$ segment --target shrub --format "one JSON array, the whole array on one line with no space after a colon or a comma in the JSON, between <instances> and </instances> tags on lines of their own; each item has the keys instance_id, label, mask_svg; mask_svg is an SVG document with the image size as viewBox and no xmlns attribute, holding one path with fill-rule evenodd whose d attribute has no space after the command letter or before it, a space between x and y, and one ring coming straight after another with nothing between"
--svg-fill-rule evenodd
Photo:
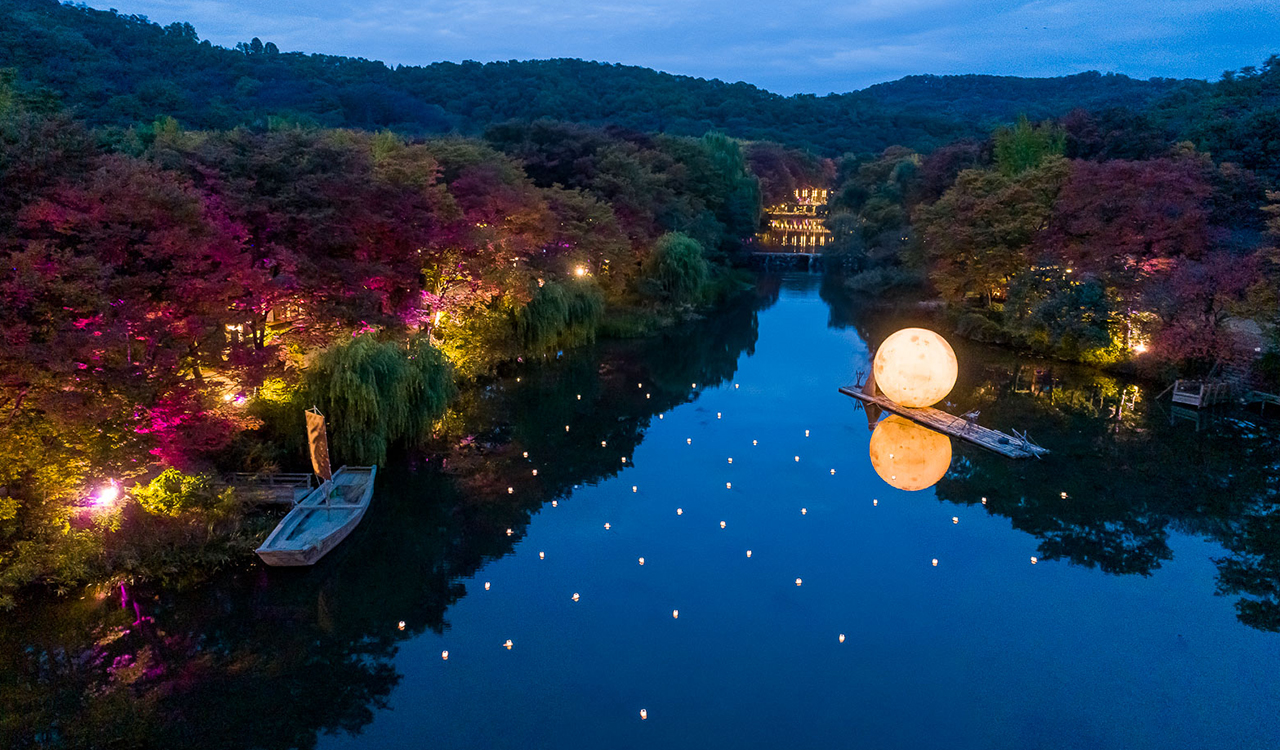
<instances>
[{"instance_id":1,"label":"shrub","mask_svg":"<svg viewBox=\"0 0 1280 750\"><path fill-rule=\"evenodd\" d=\"M146 485L136 485L131 493L142 507L151 514L176 516L190 510L209 510L230 499L232 491L228 488L220 490L209 476L201 474L190 475L170 467Z\"/></svg>"}]
</instances>

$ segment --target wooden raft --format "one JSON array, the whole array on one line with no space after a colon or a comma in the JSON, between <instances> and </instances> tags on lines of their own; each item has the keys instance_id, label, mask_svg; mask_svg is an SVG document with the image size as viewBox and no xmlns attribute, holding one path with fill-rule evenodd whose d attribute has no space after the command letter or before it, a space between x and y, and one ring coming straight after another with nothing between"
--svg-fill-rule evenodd
<instances>
[{"instance_id":1,"label":"wooden raft","mask_svg":"<svg viewBox=\"0 0 1280 750\"><path fill-rule=\"evenodd\" d=\"M920 408L905 407L877 393L868 393L859 388L841 387L839 391L862 402L903 417L928 428L972 443L1010 458L1016 459L1041 456L1050 452L1025 440L1002 433L930 407Z\"/></svg>"}]
</instances>

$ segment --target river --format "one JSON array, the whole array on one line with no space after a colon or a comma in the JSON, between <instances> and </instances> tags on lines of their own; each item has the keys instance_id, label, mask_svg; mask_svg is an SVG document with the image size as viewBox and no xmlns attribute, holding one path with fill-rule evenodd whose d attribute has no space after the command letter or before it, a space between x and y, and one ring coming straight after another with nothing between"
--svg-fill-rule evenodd
<instances>
[{"instance_id":1,"label":"river","mask_svg":"<svg viewBox=\"0 0 1280 750\"><path fill-rule=\"evenodd\" d=\"M356 533L313 570L276 570L249 564L191 592L105 590L58 602L27 602L0 624L0 746L255 748L1087 748L1272 748L1280 746L1280 528L1277 493L1280 429L1255 413L1230 412L1189 420L1145 388L1097 372L956 342L961 373L948 410L980 410L985 426L1026 430L1052 454L1041 460L1013 461L952 440L947 476L920 492L894 489L871 466L867 415L838 390L869 368L869 343L914 320L912 314L859 307L830 280L800 274L764 278L756 294L720 314L651 340L593 345L538 363L466 396L455 419L465 436L442 468L440 455L401 454L380 470L374 505Z\"/></svg>"}]
</instances>

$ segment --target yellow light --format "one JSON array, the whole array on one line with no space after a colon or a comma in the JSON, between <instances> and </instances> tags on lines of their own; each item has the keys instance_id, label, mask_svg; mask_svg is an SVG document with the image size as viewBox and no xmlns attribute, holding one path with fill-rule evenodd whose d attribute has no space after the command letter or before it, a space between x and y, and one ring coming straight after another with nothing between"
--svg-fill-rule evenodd
<instances>
[{"instance_id":1,"label":"yellow light","mask_svg":"<svg viewBox=\"0 0 1280 750\"><path fill-rule=\"evenodd\" d=\"M509 639L505 641L504 646L507 650L511 650L513 648L513 644L512 640Z\"/></svg>"},{"instance_id":2,"label":"yellow light","mask_svg":"<svg viewBox=\"0 0 1280 750\"><path fill-rule=\"evenodd\" d=\"M752 442L753 446L757 446L758 445L758 441L754 439L753 440Z\"/></svg>"},{"instance_id":3,"label":"yellow light","mask_svg":"<svg viewBox=\"0 0 1280 750\"><path fill-rule=\"evenodd\" d=\"M938 565L938 561L935 557L933 560L932 558L932 566L936 567Z\"/></svg>"},{"instance_id":4,"label":"yellow light","mask_svg":"<svg viewBox=\"0 0 1280 750\"><path fill-rule=\"evenodd\" d=\"M720 526L722 529L726 528L726 523L725 521L721 521L720 524Z\"/></svg>"},{"instance_id":5,"label":"yellow light","mask_svg":"<svg viewBox=\"0 0 1280 750\"><path fill-rule=\"evenodd\" d=\"M611 527L610 523L606 522L604 525L604 529L607 530L611 529Z\"/></svg>"},{"instance_id":6,"label":"yellow light","mask_svg":"<svg viewBox=\"0 0 1280 750\"><path fill-rule=\"evenodd\" d=\"M800 459L798 455L794 457L795 462L798 462Z\"/></svg>"},{"instance_id":7,"label":"yellow light","mask_svg":"<svg viewBox=\"0 0 1280 750\"><path fill-rule=\"evenodd\" d=\"M798 587L802 585L802 580L801 578L797 578L796 580L795 578L795 585Z\"/></svg>"},{"instance_id":8,"label":"yellow light","mask_svg":"<svg viewBox=\"0 0 1280 750\"><path fill-rule=\"evenodd\" d=\"M402 631L405 630L406 625L405 621L399 621L397 626L398 630Z\"/></svg>"},{"instance_id":9,"label":"yellow light","mask_svg":"<svg viewBox=\"0 0 1280 750\"><path fill-rule=\"evenodd\" d=\"M673 610L672 615L673 619L678 619L679 615L679 611L680 610L677 609Z\"/></svg>"},{"instance_id":10,"label":"yellow light","mask_svg":"<svg viewBox=\"0 0 1280 750\"><path fill-rule=\"evenodd\" d=\"M645 558L641 556L638 560L639 565L643 566L645 563Z\"/></svg>"},{"instance_id":11,"label":"yellow light","mask_svg":"<svg viewBox=\"0 0 1280 750\"><path fill-rule=\"evenodd\" d=\"M537 468L532 470L532 475L535 476L537 476L538 472Z\"/></svg>"},{"instance_id":12,"label":"yellow light","mask_svg":"<svg viewBox=\"0 0 1280 750\"><path fill-rule=\"evenodd\" d=\"M558 507L558 501L554 500L551 503L553 507Z\"/></svg>"},{"instance_id":13,"label":"yellow light","mask_svg":"<svg viewBox=\"0 0 1280 750\"><path fill-rule=\"evenodd\" d=\"M510 527L506 530L506 534L507 536L511 536L513 535L513 531Z\"/></svg>"},{"instance_id":14,"label":"yellow light","mask_svg":"<svg viewBox=\"0 0 1280 750\"><path fill-rule=\"evenodd\" d=\"M507 489L509 494L513 494L514 490L513 487L508 487Z\"/></svg>"},{"instance_id":15,"label":"yellow light","mask_svg":"<svg viewBox=\"0 0 1280 750\"><path fill-rule=\"evenodd\" d=\"M682 515L683 511L682 508L677 508L677 515Z\"/></svg>"},{"instance_id":16,"label":"yellow light","mask_svg":"<svg viewBox=\"0 0 1280 750\"><path fill-rule=\"evenodd\" d=\"M539 555L540 560L545 560L545 552L541 551L540 550Z\"/></svg>"},{"instance_id":17,"label":"yellow light","mask_svg":"<svg viewBox=\"0 0 1280 750\"><path fill-rule=\"evenodd\" d=\"M728 459L728 463L731 464L733 463L733 460L730 456Z\"/></svg>"},{"instance_id":18,"label":"yellow light","mask_svg":"<svg viewBox=\"0 0 1280 750\"><path fill-rule=\"evenodd\" d=\"M491 584L491 583L486 581L484 584L484 588L486 591L490 590Z\"/></svg>"},{"instance_id":19,"label":"yellow light","mask_svg":"<svg viewBox=\"0 0 1280 750\"><path fill-rule=\"evenodd\" d=\"M687 442L687 444L691 445L691 438L688 438L686 442Z\"/></svg>"},{"instance_id":20,"label":"yellow light","mask_svg":"<svg viewBox=\"0 0 1280 750\"><path fill-rule=\"evenodd\" d=\"M576 591L571 597L574 602L575 602L579 601L580 597L578 593Z\"/></svg>"},{"instance_id":21,"label":"yellow light","mask_svg":"<svg viewBox=\"0 0 1280 750\"><path fill-rule=\"evenodd\" d=\"M442 651L441 656L442 660L447 661L449 657L449 650L446 650Z\"/></svg>"},{"instance_id":22,"label":"yellow light","mask_svg":"<svg viewBox=\"0 0 1280 750\"><path fill-rule=\"evenodd\" d=\"M752 550L747 550L746 553L746 555L749 559L752 555Z\"/></svg>"},{"instance_id":23,"label":"yellow light","mask_svg":"<svg viewBox=\"0 0 1280 750\"><path fill-rule=\"evenodd\" d=\"M602 447L606 447L607 445L606 441L601 441L601 445Z\"/></svg>"},{"instance_id":24,"label":"yellow light","mask_svg":"<svg viewBox=\"0 0 1280 750\"><path fill-rule=\"evenodd\" d=\"M835 469L831 469L830 472L830 474L834 476L836 474L836 470Z\"/></svg>"},{"instance_id":25,"label":"yellow light","mask_svg":"<svg viewBox=\"0 0 1280 750\"><path fill-rule=\"evenodd\" d=\"M1039 563L1037 557L1033 556L1030 559L1032 565Z\"/></svg>"},{"instance_id":26,"label":"yellow light","mask_svg":"<svg viewBox=\"0 0 1280 750\"><path fill-rule=\"evenodd\" d=\"M633 486L632 489L633 493L639 492L638 491L638 486Z\"/></svg>"},{"instance_id":27,"label":"yellow light","mask_svg":"<svg viewBox=\"0 0 1280 750\"><path fill-rule=\"evenodd\" d=\"M953 524L958 524L958 517L954 517L954 515L952 518Z\"/></svg>"},{"instance_id":28,"label":"yellow light","mask_svg":"<svg viewBox=\"0 0 1280 750\"><path fill-rule=\"evenodd\" d=\"M647 710L645 709L641 709L640 712L640 717L643 721L647 719Z\"/></svg>"},{"instance_id":29,"label":"yellow light","mask_svg":"<svg viewBox=\"0 0 1280 750\"><path fill-rule=\"evenodd\" d=\"M805 430L805 436L806 438L810 436L810 432L809 430Z\"/></svg>"},{"instance_id":30,"label":"yellow light","mask_svg":"<svg viewBox=\"0 0 1280 750\"><path fill-rule=\"evenodd\" d=\"M879 506L878 505L878 499L873 499L873 507Z\"/></svg>"},{"instance_id":31,"label":"yellow light","mask_svg":"<svg viewBox=\"0 0 1280 750\"><path fill-rule=\"evenodd\" d=\"M731 489L731 483L727 482L726 485L726 489Z\"/></svg>"},{"instance_id":32,"label":"yellow light","mask_svg":"<svg viewBox=\"0 0 1280 750\"><path fill-rule=\"evenodd\" d=\"M739 389L740 385L735 383L734 386L735 389Z\"/></svg>"},{"instance_id":33,"label":"yellow light","mask_svg":"<svg viewBox=\"0 0 1280 750\"><path fill-rule=\"evenodd\" d=\"M846 638L845 634L841 633L843 634L839 634L838 639L840 643L844 643L846 639Z\"/></svg>"},{"instance_id":34,"label":"yellow light","mask_svg":"<svg viewBox=\"0 0 1280 750\"><path fill-rule=\"evenodd\" d=\"M1132 346L1132 351L1136 354L1140 354L1144 353L1148 350L1148 346L1143 343L1139 343Z\"/></svg>"},{"instance_id":35,"label":"yellow light","mask_svg":"<svg viewBox=\"0 0 1280 750\"><path fill-rule=\"evenodd\" d=\"M871 462L878 475L893 487L907 491L919 491L932 486L946 474L952 460L952 445L947 436L913 423L898 415L893 415L877 424L870 439L869 450Z\"/></svg>"},{"instance_id":36,"label":"yellow light","mask_svg":"<svg viewBox=\"0 0 1280 750\"><path fill-rule=\"evenodd\" d=\"M808 514L807 513L807 508L802 508L801 510L801 514L804 515Z\"/></svg>"},{"instance_id":37,"label":"yellow light","mask_svg":"<svg viewBox=\"0 0 1280 750\"><path fill-rule=\"evenodd\" d=\"M890 335L880 346L874 357L873 370L876 387L886 396L897 403L910 407L928 407L943 399L953 389L958 373L958 365L954 351L943 337L932 331L920 328L907 328Z\"/></svg>"},{"instance_id":38,"label":"yellow light","mask_svg":"<svg viewBox=\"0 0 1280 750\"><path fill-rule=\"evenodd\" d=\"M565 427L565 431L569 433L570 429L569 425L566 425Z\"/></svg>"},{"instance_id":39,"label":"yellow light","mask_svg":"<svg viewBox=\"0 0 1280 750\"><path fill-rule=\"evenodd\" d=\"M574 272L576 276L580 277L584 277L587 273L587 269L583 266L577 266Z\"/></svg>"},{"instance_id":40,"label":"yellow light","mask_svg":"<svg viewBox=\"0 0 1280 750\"><path fill-rule=\"evenodd\" d=\"M529 453L526 451L524 453L523 451L523 456L526 460L529 456Z\"/></svg>"}]
</instances>

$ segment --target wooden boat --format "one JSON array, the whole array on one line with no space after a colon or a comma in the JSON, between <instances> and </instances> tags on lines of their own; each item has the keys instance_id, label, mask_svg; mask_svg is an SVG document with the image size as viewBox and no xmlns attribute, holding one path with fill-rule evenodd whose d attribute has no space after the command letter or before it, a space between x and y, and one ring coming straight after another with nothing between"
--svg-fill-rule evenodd
<instances>
[{"instance_id":1,"label":"wooden boat","mask_svg":"<svg viewBox=\"0 0 1280 750\"><path fill-rule=\"evenodd\" d=\"M315 563L347 537L362 519L372 497L377 466L362 467L342 466L333 476L307 495L286 515L256 552L265 563L272 566L307 566Z\"/></svg>"}]
</instances>

